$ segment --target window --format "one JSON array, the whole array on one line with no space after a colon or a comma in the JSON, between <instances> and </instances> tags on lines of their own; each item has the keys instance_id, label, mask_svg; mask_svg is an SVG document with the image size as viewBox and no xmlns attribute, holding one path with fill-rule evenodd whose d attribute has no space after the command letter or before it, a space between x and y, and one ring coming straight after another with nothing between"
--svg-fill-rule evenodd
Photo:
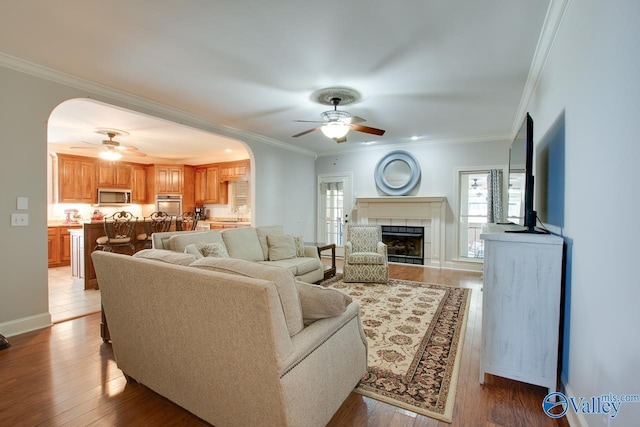
<instances>
[{"instance_id":1,"label":"window","mask_svg":"<svg viewBox=\"0 0 640 427\"><path fill-rule=\"evenodd\" d=\"M462 259L483 259L483 242L479 237L481 233L481 226L487 222L487 177L488 171L465 171L460 173L459 180L459 193L460 197L459 204L460 208L459 217L459 257Z\"/></svg>"},{"instance_id":2,"label":"window","mask_svg":"<svg viewBox=\"0 0 640 427\"><path fill-rule=\"evenodd\" d=\"M232 212L245 215L251 210L249 194L249 188L248 181L230 181L228 188L229 195L228 193L230 207Z\"/></svg>"},{"instance_id":3,"label":"window","mask_svg":"<svg viewBox=\"0 0 640 427\"><path fill-rule=\"evenodd\" d=\"M524 223L524 189L525 175L524 171L511 171L509 175L508 204L507 220L510 222L523 225Z\"/></svg>"}]
</instances>

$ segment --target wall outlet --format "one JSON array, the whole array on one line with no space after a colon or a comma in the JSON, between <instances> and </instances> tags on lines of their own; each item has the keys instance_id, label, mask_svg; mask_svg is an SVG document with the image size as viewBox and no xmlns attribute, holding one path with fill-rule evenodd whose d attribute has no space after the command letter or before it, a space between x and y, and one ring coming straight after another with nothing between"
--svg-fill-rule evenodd
<instances>
[{"instance_id":1,"label":"wall outlet","mask_svg":"<svg viewBox=\"0 0 640 427\"><path fill-rule=\"evenodd\" d=\"M12 213L11 216L11 226L28 226L28 220L29 216L28 214Z\"/></svg>"}]
</instances>

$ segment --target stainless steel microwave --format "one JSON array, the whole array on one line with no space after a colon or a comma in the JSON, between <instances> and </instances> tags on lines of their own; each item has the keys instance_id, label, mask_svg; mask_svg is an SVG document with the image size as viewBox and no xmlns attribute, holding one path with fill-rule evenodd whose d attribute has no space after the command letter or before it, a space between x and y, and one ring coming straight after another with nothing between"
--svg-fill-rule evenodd
<instances>
[{"instance_id":1,"label":"stainless steel microwave","mask_svg":"<svg viewBox=\"0 0 640 427\"><path fill-rule=\"evenodd\" d=\"M131 190L117 189L112 189L98 188L98 204L101 205L109 206L126 205L131 204Z\"/></svg>"}]
</instances>

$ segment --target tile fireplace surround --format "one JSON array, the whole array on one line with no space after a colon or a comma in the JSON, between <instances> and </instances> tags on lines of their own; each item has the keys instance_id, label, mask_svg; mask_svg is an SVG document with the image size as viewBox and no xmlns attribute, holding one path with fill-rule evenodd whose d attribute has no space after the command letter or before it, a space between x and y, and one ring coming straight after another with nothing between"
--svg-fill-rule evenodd
<instances>
[{"instance_id":1,"label":"tile fireplace surround","mask_svg":"<svg viewBox=\"0 0 640 427\"><path fill-rule=\"evenodd\" d=\"M392 225L421 226L425 228L424 243L424 265L441 268L445 267L445 229L446 197L385 196L368 198L356 198L356 224Z\"/></svg>"}]
</instances>

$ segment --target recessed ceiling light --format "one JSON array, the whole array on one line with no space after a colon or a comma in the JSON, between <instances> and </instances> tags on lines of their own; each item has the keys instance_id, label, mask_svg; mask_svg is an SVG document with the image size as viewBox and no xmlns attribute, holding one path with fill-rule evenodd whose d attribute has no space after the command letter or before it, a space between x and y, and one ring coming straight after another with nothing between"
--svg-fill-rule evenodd
<instances>
[{"instance_id":1,"label":"recessed ceiling light","mask_svg":"<svg viewBox=\"0 0 640 427\"><path fill-rule=\"evenodd\" d=\"M419 139L419 137L415 135L410 138L412 139L410 140L415 141Z\"/></svg>"},{"instance_id":2,"label":"recessed ceiling light","mask_svg":"<svg viewBox=\"0 0 640 427\"><path fill-rule=\"evenodd\" d=\"M232 151L232 149L228 148L226 149L225 150L226 153L231 153Z\"/></svg>"}]
</instances>

